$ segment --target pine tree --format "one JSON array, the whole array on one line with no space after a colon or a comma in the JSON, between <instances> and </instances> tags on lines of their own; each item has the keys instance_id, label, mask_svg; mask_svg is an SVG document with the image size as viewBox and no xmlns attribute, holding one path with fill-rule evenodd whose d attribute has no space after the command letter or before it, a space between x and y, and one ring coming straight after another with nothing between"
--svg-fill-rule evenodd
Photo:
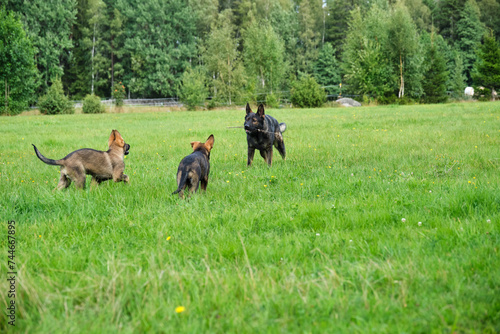
<instances>
[{"instance_id":1,"label":"pine tree","mask_svg":"<svg viewBox=\"0 0 500 334\"><path fill-rule=\"evenodd\" d=\"M323 12L321 0L316 0L312 1L306 0L302 0L299 4L299 16L300 30L298 35L299 39L299 47L300 51L297 55L297 59L298 71L306 73L312 72L312 68L314 61L317 57L318 52L317 48L321 39L320 31L318 28L320 24L320 16L322 18Z\"/></svg>"},{"instance_id":2,"label":"pine tree","mask_svg":"<svg viewBox=\"0 0 500 334\"><path fill-rule=\"evenodd\" d=\"M486 87L493 91L493 90L500 91L500 47L495 38L492 32L488 35L484 36L483 42L478 51L478 61L475 66L473 73L474 84Z\"/></svg>"},{"instance_id":3,"label":"pine tree","mask_svg":"<svg viewBox=\"0 0 500 334\"><path fill-rule=\"evenodd\" d=\"M464 68L462 58L460 54L456 54L454 61L454 65L452 69L450 87L452 93L451 94L453 98L458 99L464 96L464 91L467 86L466 81L466 77L464 74Z\"/></svg>"},{"instance_id":4,"label":"pine tree","mask_svg":"<svg viewBox=\"0 0 500 334\"><path fill-rule=\"evenodd\" d=\"M335 51L330 43L325 43L319 54L318 58L314 65L314 76L316 80L320 85L325 86L331 86L324 89L329 94L335 94L339 93L339 85L341 81L339 66L338 62L335 56Z\"/></svg>"},{"instance_id":5,"label":"pine tree","mask_svg":"<svg viewBox=\"0 0 500 334\"><path fill-rule=\"evenodd\" d=\"M485 25L489 29L493 30L495 36L497 40L500 40L500 1L496 0L481 0L477 2L480 9L481 16L481 20Z\"/></svg>"},{"instance_id":6,"label":"pine tree","mask_svg":"<svg viewBox=\"0 0 500 334\"><path fill-rule=\"evenodd\" d=\"M182 73L196 54L196 23L195 16L190 7L186 5L184 0L159 1L155 0L120 0L117 7L124 19L124 46L121 52L122 62L130 72L122 79L124 83L136 96L153 98L173 96L177 95L181 82Z\"/></svg>"},{"instance_id":7,"label":"pine tree","mask_svg":"<svg viewBox=\"0 0 500 334\"><path fill-rule=\"evenodd\" d=\"M484 27L480 20L480 15L479 8L475 0L467 0L461 13L459 22L457 24L457 35L459 39L457 42L458 47L462 55L467 80L469 84L472 82L471 77L471 71L473 66L477 59L476 48L479 44L484 31Z\"/></svg>"},{"instance_id":8,"label":"pine tree","mask_svg":"<svg viewBox=\"0 0 500 334\"><path fill-rule=\"evenodd\" d=\"M460 19L460 14L463 9L466 0L441 0L437 2L437 6L434 13L435 22L440 34L447 40L453 45L458 39L457 30L457 24Z\"/></svg>"},{"instance_id":9,"label":"pine tree","mask_svg":"<svg viewBox=\"0 0 500 334\"><path fill-rule=\"evenodd\" d=\"M442 53L433 42L432 43L426 56L426 62L428 66L425 72L423 84L424 96L424 102L429 103L441 103L447 101L446 84L448 77L448 73L446 70L446 63Z\"/></svg>"},{"instance_id":10,"label":"pine tree","mask_svg":"<svg viewBox=\"0 0 500 334\"><path fill-rule=\"evenodd\" d=\"M23 2L22 10L23 20L28 36L33 42L35 49L35 57L37 67L41 75L40 80L37 84L39 94L44 92L52 81L63 76L63 72L64 65L68 62L68 58L73 47L73 43L71 39L71 28L75 22L77 10L77 0L57 1L33 0Z\"/></svg>"}]
</instances>

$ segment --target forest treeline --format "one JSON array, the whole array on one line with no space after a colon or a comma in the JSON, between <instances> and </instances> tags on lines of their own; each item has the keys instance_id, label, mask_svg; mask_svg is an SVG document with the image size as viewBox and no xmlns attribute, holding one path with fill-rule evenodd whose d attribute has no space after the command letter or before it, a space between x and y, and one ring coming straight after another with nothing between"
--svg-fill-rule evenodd
<instances>
[{"instance_id":1,"label":"forest treeline","mask_svg":"<svg viewBox=\"0 0 500 334\"><path fill-rule=\"evenodd\" d=\"M80 100L90 93L105 98L111 98L119 85L130 98L182 97L187 98L211 96L214 103L238 103L244 100L277 100L284 91L289 91L297 80L305 76L312 77L331 94L338 94L342 82L342 93L355 94L384 103L406 100L441 102L448 98L461 96L466 85L479 85L496 90L500 81L500 55L498 40L500 36L500 0L204 0L0 0L1 15L0 36L9 36L0 53L0 75L5 91L2 105L13 104L23 98L33 104L57 79L62 81L64 91L71 99Z\"/></svg>"}]
</instances>

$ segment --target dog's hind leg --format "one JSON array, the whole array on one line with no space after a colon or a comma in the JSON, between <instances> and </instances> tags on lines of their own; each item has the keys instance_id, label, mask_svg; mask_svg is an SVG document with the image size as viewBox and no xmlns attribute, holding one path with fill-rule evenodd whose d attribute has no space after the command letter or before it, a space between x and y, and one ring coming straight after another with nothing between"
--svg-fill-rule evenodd
<instances>
[{"instance_id":1,"label":"dog's hind leg","mask_svg":"<svg viewBox=\"0 0 500 334\"><path fill-rule=\"evenodd\" d=\"M204 179L203 178L200 182L201 189L202 191L206 191L206 190L208 183L208 178Z\"/></svg>"},{"instance_id":2,"label":"dog's hind leg","mask_svg":"<svg viewBox=\"0 0 500 334\"><path fill-rule=\"evenodd\" d=\"M85 174L80 174L76 177L75 182L75 186L80 189L84 189L85 188L86 178Z\"/></svg>"},{"instance_id":3,"label":"dog's hind leg","mask_svg":"<svg viewBox=\"0 0 500 334\"><path fill-rule=\"evenodd\" d=\"M57 189L60 190L64 189L70 186L71 182L71 178L70 180L65 173L61 172L60 177L60 179L58 183Z\"/></svg>"},{"instance_id":4,"label":"dog's hind leg","mask_svg":"<svg viewBox=\"0 0 500 334\"><path fill-rule=\"evenodd\" d=\"M80 189L84 189L85 188L86 176L84 169L80 166L75 166L67 168L68 175L75 184L76 187Z\"/></svg>"},{"instance_id":5,"label":"dog's hind leg","mask_svg":"<svg viewBox=\"0 0 500 334\"><path fill-rule=\"evenodd\" d=\"M195 172L190 172L188 179L189 181L189 186L188 184L190 194L197 192L200 183L200 179L199 174L198 174Z\"/></svg>"}]
</instances>

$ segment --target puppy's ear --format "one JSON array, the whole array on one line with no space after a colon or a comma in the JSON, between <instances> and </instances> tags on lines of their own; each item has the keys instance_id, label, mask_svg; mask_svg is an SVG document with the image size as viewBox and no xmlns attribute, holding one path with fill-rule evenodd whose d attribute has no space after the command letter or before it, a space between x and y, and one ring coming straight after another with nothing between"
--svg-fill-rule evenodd
<instances>
[{"instance_id":1,"label":"puppy's ear","mask_svg":"<svg viewBox=\"0 0 500 334\"><path fill-rule=\"evenodd\" d=\"M200 144L200 143L199 141L195 141L190 143L194 151Z\"/></svg>"},{"instance_id":2,"label":"puppy's ear","mask_svg":"<svg viewBox=\"0 0 500 334\"><path fill-rule=\"evenodd\" d=\"M246 113L247 115L252 112L251 108L250 107L248 102L247 101L246 108Z\"/></svg>"},{"instance_id":3,"label":"puppy's ear","mask_svg":"<svg viewBox=\"0 0 500 334\"><path fill-rule=\"evenodd\" d=\"M208 138L206 142L204 144L208 152L210 152L213 147L214 143L214 137L212 133Z\"/></svg>"},{"instance_id":4,"label":"puppy's ear","mask_svg":"<svg viewBox=\"0 0 500 334\"><path fill-rule=\"evenodd\" d=\"M108 147L110 147L114 141L115 140L115 136L116 130L112 130L112 131L108 140Z\"/></svg>"},{"instance_id":5,"label":"puppy's ear","mask_svg":"<svg viewBox=\"0 0 500 334\"><path fill-rule=\"evenodd\" d=\"M263 104L260 104L258 108L257 114L261 117L264 117L265 115L264 107Z\"/></svg>"},{"instance_id":6,"label":"puppy's ear","mask_svg":"<svg viewBox=\"0 0 500 334\"><path fill-rule=\"evenodd\" d=\"M125 144L124 140L121 135L118 131L119 130L114 130L115 132L115 140L117 144L121 147L123 147Z\"/></svg>"}]
</instances>

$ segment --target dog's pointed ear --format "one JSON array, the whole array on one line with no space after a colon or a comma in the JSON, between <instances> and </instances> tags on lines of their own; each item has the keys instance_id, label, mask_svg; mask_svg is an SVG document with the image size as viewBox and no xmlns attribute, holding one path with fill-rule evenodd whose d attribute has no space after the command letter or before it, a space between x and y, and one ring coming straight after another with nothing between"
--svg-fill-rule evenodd
<instances>
[{"instance_id":1,"label":"dog's pointed ear","mask_svg":"<svg viewBox=\"0 0 500 334\"><path fill-rule=\"evenodd\" d=\"M251 108L250 107L248 102L247 101L246 108L246 113L247 115L252 112Z\"/></svg>"},{"instance_id":2,"label":"dog's pointed ear","mask_svg":"<svg viewBox=\"0 0 500 334\"><path fill-rule=\"evenodd\" d=\"M195 150L198 146L200 143L199 141L194 141L190 143L193 149Z\"/></svg>"},{"instance_id":3,"label":"dog's pointed ear","mask_svg":"<svg viewBox=\"0 0 500 334\"><path fill-rule=\"evenodd\" d=\"M212 133L208 138L206 142L204 144L206 148L208 151L209 153L213 147L214 143L214 137Z\"/></svg>"},{"instance_id":4,"label":"dog's pointed ear","mask_svg":"<svg viewBox=\"0 0 500 334\"><path fill-rule=\"evenodd\" d=\"M117 144L121 147L124 147L125 143L123 138L119 132L118 130L114 130L115 132L115 140Z\"/></svg>"},{"instance_id":5,"label":"dog's pointed ear","mask_svg":"<svg viewBox=\"0 0 500 334\"><path fill-rule=\"evenodd\" d=\"M258 111L257 112L260 117L264 117L265 115L264 107L263 104L260 104L258 108Z\"/></svg>"},{"instance_id":6,"label":"dog's pointed ear","mask_svg":"<svg viewBox=\"0 0 500 334\"><path fill-rule=\"evenodd\" d=\"M115 140L115 136L116 130L112 130L112 131L108 140L108 147L110 147L114 141Z\"/></svg>"}]
</instances>

